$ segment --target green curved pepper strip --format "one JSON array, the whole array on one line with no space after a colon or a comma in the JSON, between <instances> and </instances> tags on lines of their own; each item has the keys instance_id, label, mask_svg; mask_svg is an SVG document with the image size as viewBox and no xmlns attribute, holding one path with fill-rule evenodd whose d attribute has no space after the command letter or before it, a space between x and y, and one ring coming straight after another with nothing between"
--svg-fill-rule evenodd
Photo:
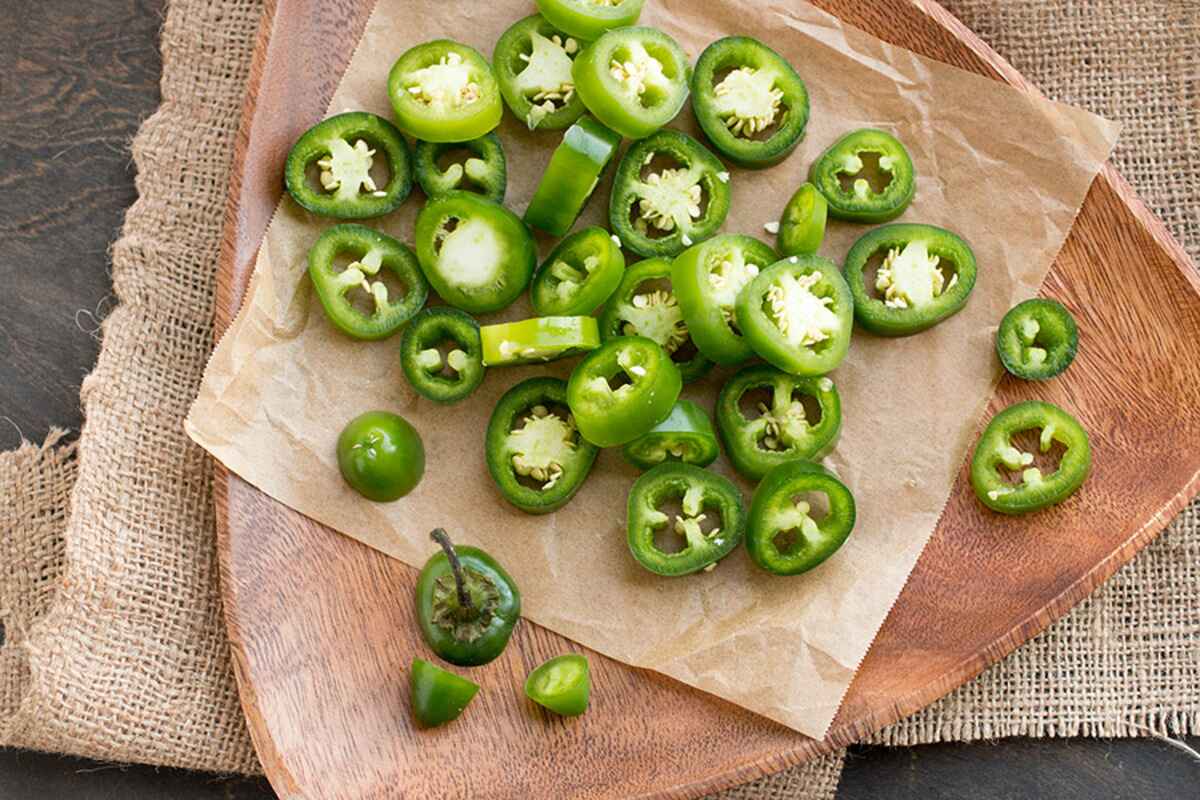
<instances>
[{"instance_id":1,"label":"green curved pepper strip","mask_svg":"<svg viewBox=\"0 0 1200 800\"><path fill-rule=\"evenodd\" d=\"M776 575L795 575L809 571L825 561L841 547L852 532L856 518L855 501L849 489L830 471L817 464L801 460L792 460L776 466L763 478L752 498L746 539L748 553L758 566ZM804 496L809 493L824 494L828 503L828 511L821 519L814 519L812 505Z\"/></svg>"},{"instance_id":2,"label":"green curved pepper strip","mask_svg":"<svg viewBox=\"0 0 1200 800\"><path fill-rule=\"evenodd\" d=\"M669 414L679 396L682 386L680 371L663 348L649 338L635 336L621 336L607 342L580 362L570 376L566 397L572 414L582 436L597 446L610 447L622 445L648 432Z\"/></svg>"},{"instance_id":3,"label":"green curved pepper strip","mask_svg":"<svg viewBox=\"0 0 1200 800\"><path fill-rule=\"evenodd\" d=\"M593 226L570 234L558 244L542 264L532 282L530 292L532 308L540 316L566 316L590 314L601 305L617 290L625 270L625 260L618 241L602 228Z\"/></svg>"},{"instance_id":4,"label":"green curved pepper strip","mask_svg":"<svg viewBox=\"0 0 1200 800\"><path fill-rule=\"evenodd\" d=\"M553 317L537 317L521 321L484 326L480 329L483 351L483 363L487 366L506 366L543 363L593 350L600 345L599 329L595 318L588 316L557 316Z\"/></svg>"},{"instance_id":5,"label":"green curved pepper strip","mask_svg":"<svg viewBox=\"0 0 1200 800\"><path fill-rule=\"evenodd\" d=\"M648 432L625 445L622 452L626 460L645 471L665 461L679 461L701 467L711 464L720 454L716 434L706 411L691 400L679 399L669 415Z\"/></svg>"},{"instance_id":6,"label":"green curved pepper strip","mask_svg":"<svg viewBox=\"0 0 1200 800\"><path fill-rule=\"evenodd\" d=\"M436 727L458 718L479 691L480 685L454 674L422 659L414 659L410 671L410 691L413 714L418 724L424 728Z\"/></svg>"},{"instance_id":7,"label":"green curved pepper strip","mask_svg":"<svg viewBox=\"0 0 1200 800\"><path fill-rule=\"evenodd\" d=\"M525 694L536 703L562 716L578 716L584 713L588 707L591 685L589 663L585 656L578 654L567 654L550 659L531 672L524 684Z\"/></svg>"},{"instance_id":8,"label":"green curved pepper strip","mask_svg":"<svg viewBox=\"0 0 1200 800\"><path fill-rule=\"evenodd\" d=\"M780 219L777 241L779 251L783 256L816 254L823 242L827 221L828 203L814 185L806 182L799 187L789 200Z\"/></svg>"},{"instance_id":9,"label":"green curved pepper strip","mask_svg":"<svg viewBox=\"0 0 1200 800\"><path fill-rule=\"evenodd\" d=\"M506 159L499 139L493 132L482 137L461 143L428 142L418 141L415 148L414 167L417 181L428 198L433 198L455 189L471 191L498 203L502 203L506 193L507 176ZM463 149L470 154L462 161L453 161L443 170L437 162L448 153Z\"/></svg>"},{"instance_id":10,"label":"green curved pepper strip","mask_svg":"<svg viewBox=\"0 0 1200 800\"><path fill-rule=\"evenodd\" d=\"M463 312L449 307L441 306L422 310L408 325L401 339L400 358L402 368L410 384L421 395L438 403L453 403L465 399L481 384L485 376L479 327L475 320ZM449 342L449 349L444 358L439 347Z\"/></svg>"},{"instance_id":11,"label":"green curved pepper strip","mask_svg":"<svg viewBox=\"0 0 1200 800\"><path fill-rule=\"evenodd\" d=\"M916 190L915 170L911 158L903 144L888 132L872 129L861 129L845 135L821 154L811 167L809 179L828 201L830 216L853 222L872 223L886 222L902 214L911 202ZM864 155L877 156L879 169L888 179L882 191L875 191L864 171Z\"/></svg>"},{"instance_id":12,"label":"green curved pepper strip","mask_svg":"<svg viewBox=\"0 0 1200 800\"><path fill-rule=\"evenodd\" d=\"M1069 311L1059 302L1044 298L1036 298L1022 302L1008 311L1002 320L996 335L996 347L1000 360L1007 371L1017 377L1028 380L1047 380L1063 372L1074 360L1078 347L1078 331L1076 323Z\"/></svg>"},{"instance_id":13,"label":"green curved pepper strip","mask_svg":"<svg viewBox=\"0 0 1200 800\"><path fill-rule=\"evenodd\" d=\"M561 143L555 150L524 215L526 224L556 236L562 236L571 228L596 187L605 169L615 155L620 143L620 136L586 114L568 129Z\"/></svg>"}]
</instances>

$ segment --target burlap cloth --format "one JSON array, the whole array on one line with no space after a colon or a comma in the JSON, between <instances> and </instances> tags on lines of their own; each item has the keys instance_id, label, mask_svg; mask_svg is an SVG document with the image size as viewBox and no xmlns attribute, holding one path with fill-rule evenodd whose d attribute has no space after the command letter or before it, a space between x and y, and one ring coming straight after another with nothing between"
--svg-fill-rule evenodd
<instances>
[{"instance_id":1,"label":"burlap cloth","mask_svg":"<svg viewBox=\"0 0 1200 800\"><path fill-rule=\"evenodd\" d=\"M216 587L210 463L180 426L211 347L215 266L233 144L260 8L259 0L171 0L162 35L162 108L144 124L133 144L139 194L112 254L113 289L120 303L103 324L103 351L81 394L87 420L77 444L60 445L61 433L0 456L0 617L6 637L0 649L0 744L119 761L141 762L229 773L254 773L258 768L238 705ZM1010 736L1181 734L1200 732L1200 504L1193 504L1145 552L1072 613L991 670L928 709L878 734L876 741L896 745ZM1128 3L1121 0L954 0L948 7L1051 95L1126 124L1113 160L1196 260L1200 258L1200 4L1193 0ZM721 798L831 798L842 766L837 755L722 793Z\"/></svg>"}]
</instances>

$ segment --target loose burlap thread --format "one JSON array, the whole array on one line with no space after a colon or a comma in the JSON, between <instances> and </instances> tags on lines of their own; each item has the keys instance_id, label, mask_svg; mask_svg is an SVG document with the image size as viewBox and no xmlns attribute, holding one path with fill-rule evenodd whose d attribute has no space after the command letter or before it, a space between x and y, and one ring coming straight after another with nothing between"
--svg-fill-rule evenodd
<instances>
[{"instance_id":1,"label":"loose burlap thread","mask_svg":"<svg viewBox=\"0 0 1200 800\"><path fill-rule=\"evenodd\" d=\"M120 303L104 323L102 355L82 388L86 423L77 445L61 445L61 433L0 456L0 617L6 637L0 652L0 744L87 756L235 773L259 770L237 702L216 587L210 464L184 436L180 422L198 385L211 344L215 265L236 127L261 6L258 0L172 0L163 31L162 108L143 125L133 145L139 195L113 251L114 291ZM1155 543L1072 613L991 670L924 711L879 733L876 742L904 744L1012 736L1180 734L1200 731L1200 507L1193 504ZM1194 0L1159 0L1131 6L1118 1L959 0L945 4L1052 96L1126 123L1114 162L1195 258L1200 258L1200 16ZM840 753L722 793L724 799L833 797L841 767Z\"/></svg>"}]
</instances>

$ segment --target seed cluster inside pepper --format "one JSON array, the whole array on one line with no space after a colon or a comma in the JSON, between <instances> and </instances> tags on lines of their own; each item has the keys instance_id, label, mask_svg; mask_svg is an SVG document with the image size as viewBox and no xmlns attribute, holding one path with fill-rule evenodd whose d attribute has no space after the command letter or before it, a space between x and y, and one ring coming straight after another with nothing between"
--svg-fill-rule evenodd
<instances>
[{"instance_id":1,"label":"seed cluster inside pepper","mask_svg":"<svg viewBox=\"0 0 1200 800\"><path fill-rule=\"evenodd\" d=\"M910 242L901 249L893 247L889 251L876 276L875 288L884 294L884 304L890 308L919 308L928 304L958 283L958 272L952 273L948 283L939 256L929 253L926 242L917 240Z\"/></svg>"},{"instance_id":2,"label":"seed cluster inside pepper","mask_svg":"<svg viewBox=\"0 0 1200 800\"><path fill-rule=\"evenodd\" d=\"M670 354L674 354L688 339L688 328L673 292L661 289L654 289L650 291L634 294L631 300L630 305L622 310L621 315L623 321L622 332L630 336L644 336L657 342Z\"/></svg>"},{"instance_id":3,"label":"seed cluster inside pepper","mask_svg":"<svg viewBox=\"0 0 1200 800\"><path fill-rule=\"evenodd\" d=\"M510 445L513 451L512 464L518 475L531 478L541 483L543 491L552 488L562 476L564 459L577 447L577 433L573 419L570 414L561 415L540 404L532 407L521 427L511 432Z\"/></svg>"},{"instance_id":4,"label":"seed cluster inside pepper","mask_svg":"<svg viewBox=\"0 0 1200 800\"><path fill-rule=\"evenodd\" d=\"M770 318L789 342L796 346L811 347L828 339L841 328L841 322L830 308L834 300L830 297L817 294L814 290L821 282L822 276L815 272L797 276L785 271L769 289L766 297Z\"/></svg>"},{"instance_id":5,"label":"seed cluster inside pepper","mask_svg":"<svg viewBox=\"0 0 1200 800\"><path fill-rule=\"evenodd\" d=\"M1040 468L1032 466L1036 455L1014 446L1010 440L1007 445L1002 447L997 454L998 459L1005 468L1014 473L1019 472L1020 480L1012 485L989 490L986 495L993 500L1014 492L1019 488L1035 488L1044 483L1044 476ZM1043 453L1049 453L1054 443L1055 426L1053 421L1047 421L1041 429L1039 436L1039 450Z\"/></svg>"},{"instance_id":6,"label":"seed cluster inside pepper","mask_svg":"<svg viewBox=\"0 0 1200 800\"><path fill-rule=\"evenodd\" d=\"M760 415L754 424L756 442L762 449L770 451L784 451L794 447L808 437L810 429L818 420L810 421L804 403L798 396L799 391L794 391L782 398L775 392L771 405L761 401L756 405ZM833 385L829 378L822 378L817 382L821 391L829 391Z\"/></svg>"},{"instance_id":7,"label":"seed cluster inside pepper","mask_svg":"<svg viewBox=\"0 0 1200 800\"><path fill-rule=\"evenodd\" d=\"M782 90L775 88L775 76L769 72L748 67L741 67L730 71L713 89L716 111L733 134L749 139L764 131L777 121L784 95Z\"/></svg>"},{"instance_id":8,"label":"seed cluster inside pepper","mask_svg":"<svg viewBox=\"0 0 1200 800\"><path fill-rule=\"evenodd\" d=\"M659 530L671 524L673 531L685 539L686 547L700 549L709 541L719 546L723 544L720 515L717 511L717 524L705 533L702 526L708 518L705 508L705 493L703 487L694 485L688 487L680 500L680 513L675 515L673 525L670 515L660 510L670 498L664 498L659 507L647 513L644 521L652 528ZM707 567L710 571L717 564L714 562Z\"/></svg>"},{"instance_id":9,"label":"seed cluster inside pepper","mask_svg":"<svg viewBox=\"0 0 1200 800\"><path fill-rule=\"evenodd\" d=\"M480 98L480 85L472 79L470 67L458 52L450 52L440 58L438 62L413 72L409 83L405 88L409 94L426 106L436 109L452 109L466 107Z\"/></svg>"},{"instance_id":10,"label":"seed cluster inside pepper","mask_svg":"<svg viewBox=\"0 0 1200 800\"><path fill-rule=\"evenodd\" d=\"M545 117L564 107L573 98L575 87L571 75L573 63L572 56L579 52L579 44L576 39L555 34L547 37L533 30L530 34L531 49L529 53L519 53L518 58L527 65L517 74L516 83L518 91L532 103L525 120L531 130L536 128Z\"/></svg>"},{"instance_id":11,"label":"seed cluster inside pepper","mask_svg":"<svg viewBox=\"0 0 1200 800\"><path fill-rule=\"evenodd\" d=\"M377 197L386 196L386 192L379 189L369 172L373 167L376 150L371 148L365 140L359 138L352 147L345 139L335 138L328 142L329 154L316 162L320 170L319 178L322 188L342 199L351 199L363 191Z\"/></svg>"},{"instance_id":12,"label":"seed cluster inside pepper","mask_svg":"<svg viewBox=\"0 0 1200 800\"><path fill-rule=\"evenodd\" d=\"M665 73L662 62L653 56L640 42L632 41L616 52L609 66L610 74L628 94L638 97L640 102L647 106L652 105L656 93L665 93L669 88L670 80Z\"/></svg>"},{"instance_id":13,"label":"seed cluster inside pepper","mask_svg":"<svg viewBox=\"0 0 1200 800\"><path fill-rule=\"evenodd\" d=\"M689 220L699 219L702 213L703 187L687 168L664 169L646 174L639 188L638 218L634 225L643 233L648 233L648 226L660 231L669 232ZM646 158L646 165L650 164L656 154L651 152Z\"/></svg>"},{"instance_id":14,"label":"seed cluster inside pepper","mask_svg":"<svg viewBox=\"0 0 1200 800\"><path fill-rule=\"evenodd\" d=\"M726 321L736 329L736 324L733 314L733 307L740 292L760 271L758 265L747 263L741 250L733 249L722 259L714 264L708 275L708 281L712 289L712 299L718 306Z\"/></svg>"}]
</instances>

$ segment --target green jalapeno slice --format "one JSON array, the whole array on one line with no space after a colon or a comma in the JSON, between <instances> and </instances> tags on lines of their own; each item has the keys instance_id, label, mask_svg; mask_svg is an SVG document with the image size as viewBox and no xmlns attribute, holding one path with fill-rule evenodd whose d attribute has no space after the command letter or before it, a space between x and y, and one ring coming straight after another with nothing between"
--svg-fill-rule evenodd
<instances>
[{"instance_id":1,"label":"green jalapeno slice","mask_svg":"<svg viewBox=\"0 0 1200 800\"><path fill-rule=\"evenodd\" d=\"M558 28L585 41L593 41L609 29L631 26L637 22L644 0L534 0L542 15Z\"/></svg>"},{"instance_id":2,"label":"green jalapeno slice","mask_svg":"<svg viewBox=\"0 0 1200 800\"><path fill-rule=\"evenodd\" d=\"M1051 299L1035 298L1023 302L1010 309L1001 321L996 338L996 348L1001 361L1007 371L1017 377L1028 380L1047 380L1063 372L1074 360L1078 347L1078 330L1074 318L1062 304Z\"/></svg>"},{"instance_id":3,"label":"green jalapeno slice","mask_svg":"<svg viewBox=\"0 0 1200 800\"><path fill-rule=\"evenodd\" d=\"M914 197L916 185L915 170L910 156L902 143L888 132L872 129L861 129L845 135L826 150L812 165L809 178L829 203L829 215L836 218L855 222L874 223L886 222L902 214Z\"/></svg>"},{"instance_id":4,"label":"green jalapeno slice","mask_svg":"<svg viewBox=\"0 0 1200 800\"><path fill-rule=\"evenodd\" d=\"M619 136L589 116L584 116L568 129L561 144L556 148L525 213L524 220L528 225L561 237L571 228L592 194L608 164L615 154L620 142Z\"/></svg>"},{"instance_id":5,"label":"green jalapeno slice","mask_svg":"<svg viewBox=\"0 0 1200 800\"><path fill-rule=\"evenodd\" d=\"M498 40L492 57L500 90L506 103L514 115L531 129L555 130L569 127L584 111L584 106L575 91L572 75L573 62L583 46L579 40L557 28L542 16L535 14L515 23Z\"/></svg>"},{"instance_id":6,"label":"green jalapeno slice","mask_svg":"<svg viewBox=\"0 0 1200 800\"><path fill-rule=\"evenodd\" d=\"M855 501L851 492L832 472L815 463L794 459L772 468L757 487L751 502L746 540L748 553L758 566L777 575L795 575L809 571L828 559L842 546L853 530L856 517ZM816 510L822 505L828 508L823 515Z\"/></svg>"},{"instance_id":7,"label":"green jalapeno slice","mask_svg":"<svg viewBox=\"0 0 1200 800\"><path fill-rule=\"evenodd\" d=\"M471 191L498 203L502 203L506 193L507 173L505 156L499 139L493 132L482 137L462 143L430 142L419 141L416 145L414 159L416 178L427 197L434 198L456 189ZM443 168L440 162L449 159Z\"/></svg>"},{"instance_id":8,"label":"green jalapeno slice","mask_svg":"<svg viewBox=\"0 0 1200 800\"><path fill-rule=\"evenodd\" d=\"M487 366L508 366L548 362L596 349L600 344L599 330L595 318L588 316L556 316L552 317L538 317L521 321L484 326L480 329L483 352L483 363Z\"/></svg>"},{"instance_id":9,"label":"green jalapeno slice","mask_svg":"<svg viewBox=\"0 0 1200 800\"><path fill-rule=\"evenodd\" d=\"M815 254L819 249L824 239L828 212L828 203L814 185L806 182L800 186L790 199L779 222L777 245L780 253L785 256Z\"/></svg>"},{"instance_id":10,"label":"green jalapeno slice","mask_svg":"<svg viewBox=\"0 0 1200 800\"><path fill-rule=\"evenodd\" d=\"M563 239L545 260L534 277L530 291L532 308L540 316L566 316L590 314L607 300L619 286L625 269L625 260L619 244L604 228L594 226L579 231Z\"/></svg>"},{"instance_id":11,"label":"green jalapeno slice","mask_svg":"<svg viewBox=\"0 0 1200 800\"><path fill-rule=\"evenodd\" d=\"M483 136L500 124L503 106L497 81L488 62L478 51L464 44L442 39L415 46L404 52L394 64L388 76L388 93L400 128L415 138L426 142L466 142Z\"/></svg>"},{"instance_id":12,"label":"green jalapeno slice","mask_svg":"<svg viewBox=\"0 0 1200 800\"><path fill-rule=\"evenodd\" d=\"M600 447L610 447L622 445L648 432L671 412L682 387L682 379L678 368L661 346L646 337L622 336L609 341L585 357L572 372L567 387L567 401L579 431L585 439Z\"/></svg>"},{"instance_id":13,"label":"green jalapeno slice","mask_svg":"<svg viewBox=\"0 0 1200 800\"><path fill-rule=\"evenodd\" d=\"M669 415L648 432L626 444L622 452L626 460L641 469L646 470L666 461L677 461L702 467L709 465L718 457L719 451L716 434L706 411L694 402L681 398L676 403Z\"/></svg>"},{"instance_id":14,"label":"green jalapeno slice","mask_svg":"<svg viewBox=\"0 0 1200 800\"><path fill-rule=\"evenodd\" d=\"M401 340L401 366L412 388L421 395L438 403L454 403L469 397L482 382L485 376L479 325L473 318L459 310L443 306L423 309L406 327Z\"/></svg>"}]
</instances>

